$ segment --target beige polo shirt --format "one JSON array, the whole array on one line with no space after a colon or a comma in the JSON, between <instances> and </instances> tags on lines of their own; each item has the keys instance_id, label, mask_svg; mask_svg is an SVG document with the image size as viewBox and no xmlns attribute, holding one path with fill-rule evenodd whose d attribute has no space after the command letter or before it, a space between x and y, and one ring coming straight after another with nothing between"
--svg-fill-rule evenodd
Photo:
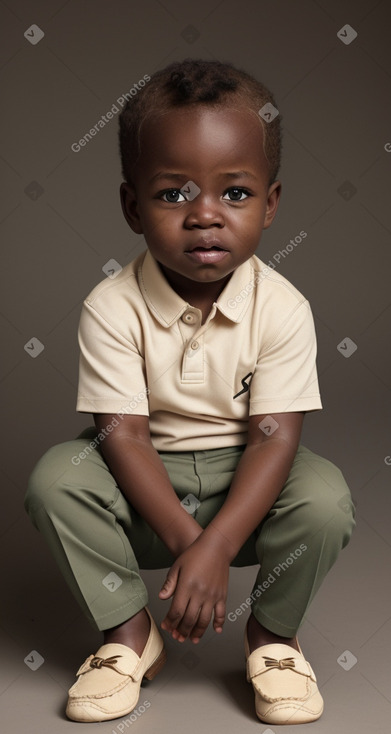
<instances>
[{"instance_id":1,"label":"beige polo shirt","mask_svg":"<svg viewBox=\"0 0 391 734\"><path fill-rule=\"evenodd\" d=\"M180 298L166 280L156 260L147 250L130 263L113 279L108 278L97 285L83 303L79 329L80 358L77 412L149 415L152 442L156 449L162 451L202 450L242 444L246 442L249 415L268 415L281 412L317 410L321 408L316 366L316 338L312 314L308 301L282 275L268 267L255 255L234 271L203 325L201 311Z\"/></svg>"}]
</instances>

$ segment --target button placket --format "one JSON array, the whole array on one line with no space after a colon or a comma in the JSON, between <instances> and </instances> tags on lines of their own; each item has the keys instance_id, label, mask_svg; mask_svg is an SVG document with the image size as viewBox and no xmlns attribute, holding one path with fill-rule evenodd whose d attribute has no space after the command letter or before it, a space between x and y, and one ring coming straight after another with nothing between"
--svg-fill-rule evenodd
<instances>
[{"instance_id":1,"label":"button placket","mask_svg":"<svg viewBox=\"0 0 391 734\"><path fill-rule=\"evenodd\" d=\"M184 350L188 349L189 341L197 330L201 321L201 314L197 315L194 311L186 310L181 316L178 322L178 328L183 340L183 348Z\"/></svg>"},{"instance_id":2,"label":"button placket","mask_svg":"<svg viewBox=\"0 0 391 734\"><path fill-rule=\"evenodd\" d=\"M185 349L182 364L182 382L197 383L202 383L205 379L204 339L204 334L209 328L209 323L216 313L216 306L214 305L205 324L201 325L201 313L197 308L196 312L190 310L184 313L181 318L181 322L191 325L190 321L194 323L198 323L198 328L196 328Z\"/></svg>"},{"instance_id":3,"label":"button placket","mask_svg":"<svg viewBox=\"0 0 391 734\"><path fill-rule=\"evenodd\" d=\"M197 337L197 331L195 334L196 338L191 338L185 349L183 360L182 377L183 382L204 382L204 339L203 335Z\"/></svg>"}]
</instances>

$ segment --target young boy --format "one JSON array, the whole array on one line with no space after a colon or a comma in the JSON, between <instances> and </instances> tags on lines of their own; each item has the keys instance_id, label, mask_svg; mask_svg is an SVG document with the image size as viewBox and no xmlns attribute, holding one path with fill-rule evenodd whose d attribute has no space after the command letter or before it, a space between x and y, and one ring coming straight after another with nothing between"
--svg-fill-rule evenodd
<instances>
[{"instance_id":1,"label":"young boy","mask_svg":"<svg viewBox=\"0 0 391 734\"><path fill-rule=\"evenodd\" d=\"M159 597L172 602L160 627L177 640L198 643L212 619L215 632L223 632L230 565L261 564L252 592L243 605L250 610L245 637L248 681L253 683L257 717L270 724L304 723L319 718L324 707L312 669L303 656L296 635L310 602L341 549L348 543L354 524L350 493L339 469L299 444L304 413L321 408L316 369L316 342L312 314L307 300L283 277L255 256L263 229L272 225L282 189L277 177L280 153L279 115L267 123L259 112L275 99L261 83L229 64L187 59L156 73L120 115L120 146L124 179L121 189L122 212L133 231L144 236L148 248L116 276L97 285L84 302L79 328L80 366L77 410L94 414L95 428L84 431L77 439L51 448L34 468L25 503L34 524L44 534L65 577L89 620L104 633L104 645L84 662L69 693L67 716L76 721L102 721L126 715L137 706L143 675L151 680L165 662L164 642L147 608L148 596L138 568L170 568Z\"/></svg>"}]
</instances>

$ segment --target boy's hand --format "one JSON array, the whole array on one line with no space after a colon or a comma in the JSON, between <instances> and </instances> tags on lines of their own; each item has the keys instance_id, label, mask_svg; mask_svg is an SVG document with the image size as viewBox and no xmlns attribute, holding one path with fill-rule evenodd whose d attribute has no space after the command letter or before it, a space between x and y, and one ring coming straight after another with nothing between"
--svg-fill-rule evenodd
<instances>
[{"instance_id":1,"label":"boy's hand","mask_svg":"<svg viewBox=\"0 0 391 734\"><path fill-rule=\"evenodd\" d=\"M216 632L221 633L225 619L226 601L228 586L230 559L221 549L217 552L215 547L204 541L202 535L178 557L168 572L165 582L158 596L164 600L174 596L169 611L161 624L162 628L170 633L174 639L183 642L189 637L194 643L198 643L208 626L214 611L214 620L213 625Z\"/></svg>"}]
</instances>

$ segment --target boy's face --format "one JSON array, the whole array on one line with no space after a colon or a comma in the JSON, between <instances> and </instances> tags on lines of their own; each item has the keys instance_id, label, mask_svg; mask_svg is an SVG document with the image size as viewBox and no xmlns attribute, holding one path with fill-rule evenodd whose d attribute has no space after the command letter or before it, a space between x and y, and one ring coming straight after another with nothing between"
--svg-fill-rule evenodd
<instances>
[{"instance_id":1,"label":"boy's face","mask_svg":"<svg viewBox=\"0 0 391 734\"><path fill-rule=\"evenodd\" d=\"M142 129L141 155L136 168L134 186L121 184L121 199L125 218L136 233L143 234L151 254L160 264L169 282L180 290L186 292L186 286L194 293L196 283L203 284L202 290L215 290L217 281L227 281L234 270L253 255L259 243L262 230L270 226L277 210L281 188L279 181L268 186L269 170L263 150L263 132L261 124L246 110L227 107L214 108L199 106L195 108L173 110L147 122Z\"/></svg>"}]
</instances>

